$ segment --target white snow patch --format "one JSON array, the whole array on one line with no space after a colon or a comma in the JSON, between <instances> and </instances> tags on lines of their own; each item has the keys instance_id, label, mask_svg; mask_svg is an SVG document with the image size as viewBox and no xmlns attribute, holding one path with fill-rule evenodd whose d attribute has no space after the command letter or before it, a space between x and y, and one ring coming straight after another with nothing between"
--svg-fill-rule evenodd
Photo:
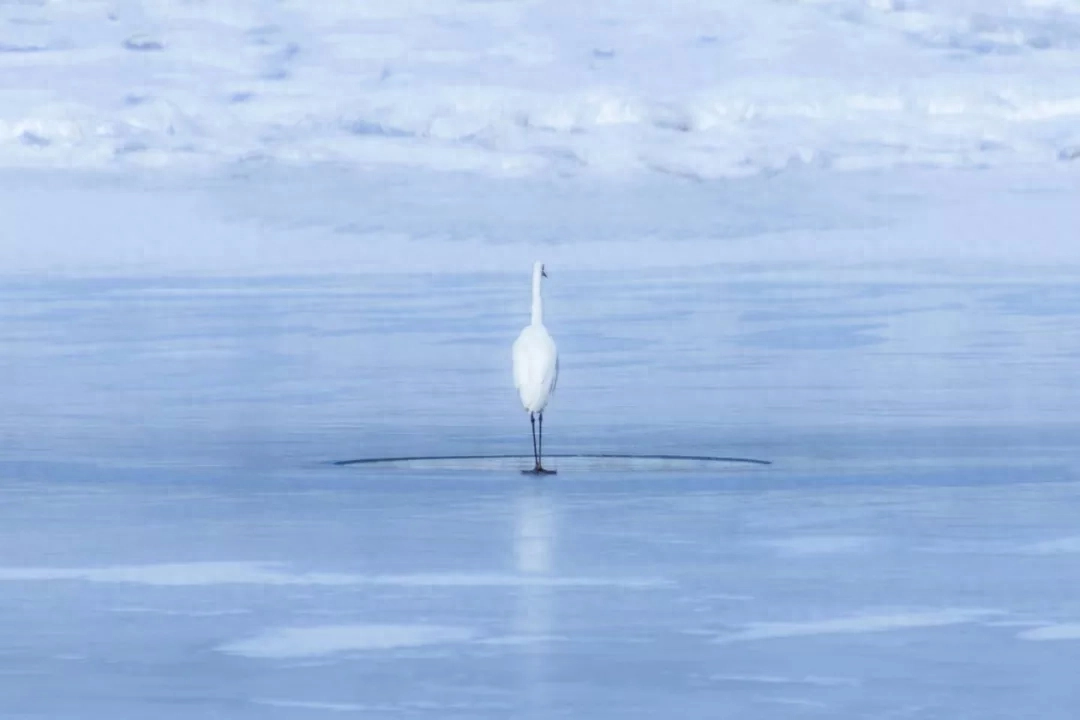
<instances>
[{"instance_id":1,"label":"white snow patch","mask_svg":"<svg viewBox=\"0 0 1080 720\"><path fill-rule=\"evenodd\" d=\"M120 613L201 618L221 617L250 614L251 610L238 608L234 609L206 610L202 611L196 610L183 610L137 606L122 606L113 608L111 612Z\"/></svg>"},{"instance_id":2,"label":"white snow patch","mask_svg":"<svg viewBox=\"0 0 1080 720\"><path fill-rule=\"evenodd\" d=\"M460 627L432 625L361 625L332 625L308 627L294 627L275 629L256 636L221 646L220 651L229 654L258 659L284 659L322 656L351 651L388 650L438 644L466 642L475 636L474 630Z\"/></svg>"},{"instance_id":3,"label":"white snow patch","mask_svg":"<svg viewBox=\"0 0 1080 720\"><path fill-rule=\"evenodd\" d=\"M742 631L718 638L718 642L727 642L842 634L861 634L947 626L972 623L997 614L1001 611L981 609L965 609L960 608L918 612L903 612L872 614L863 614L823 620L792 622L765 622L748 624Z\"/></svg>"},{"instance_id":4,"label":"white snow patch","mask_svg":"<svg viewBox=\"0 0 1080 720\"><path fill-rule=\"evenodd\" d=\"M480 645L501 646L520 646L551 643L552 642L565 641L570 639L564 636L529 634L518 634L487 638L477 641Z\"/></svg>"},{"instance_id":5,"label":"white snow patch","mask_svg":"<svg viewBox=\"0 0 1080 720\"><path fill-rule=\"evenodd\" d=\"M804 685L820 687L858 686L859 681L853 678L840 677L810 676L795 677L763 675L717 674L709 677L716 682L740 683L772 685Z\"/></svg>"},{"instance_id":6,"label":"white snow patch","mask_svg":"<svg viewBox=\"0 0 1080 720\"><path fill-rule=\"evenodd\" d=\"M242 562L205 562L201 563L172 563L96 568L0 568L0 581L55 581L68 580L104 583L133 584L155 586L199 586L231 584L290 585L342 585L355 584L355 577L330 573L290 573L278 570L269 564Z\"/></svg>"},{"instance_id":7,"label":"white snow patch","mask_svg":"<svg viewBox=\"0 0 1080 720\"><path fill-rule=\"evenodd\" d=\"M1022 548L1022 552L1034 554L1071 554L1080 553L1080 536L1073 536L1038 542Z\"/></svg>"},{"instance_id":8,"label":"white snow patch","mask_svg":"<svg viewBox=\"0 0 1080 720\"><path fill-rule=\"evenodd\" d=\"M0 581L77 581L158 586L198 586L242 584L288 586L384 586L407 587L510 587L526 586L654 588L669 586L671 582L661 578L546 577L497 574L441 573L419 573L395 575L372 575L326 572L291 572L273 563L243 562L202 562L198 563L174 563L88 568L9 567L0 569Z\"/></svg>"},{"instance_id":9,"label":"white snow patch","mask_svg":"<svg viewBox=\"0 0 1080 720\"><path fill-rule=\"evenodd\" d=\"M1080 623L1062 624L1048 625L1020 632L1017 636L1019 639L1035 641L1080 640Z\"/></svg>"},{"instance_id":10,"label":"white snow patch","mask_svg":"<svg viewBox=\"0 0 1080 720\"><path fill-rule=\"evenodd\" d=\"M276 708L310 710L341 713L365 712L397 715L420 712L433 713L437 716L442 716L449 712L460 711L473 714L483 710L496 710L505 713L512 709L505 704L477 700L465 703L459 703L443 701L438 702L414 700L391 703L358 703L270 698L259 698L251 700L253 704Z\"/></svg>"},{"instance_id":11,"label":"white snow patch","mask_svg":"<svg viewBox=\"0 0 1080 720\"><path fill-rule=\"evenodd\" d=\"M275 699L255 699L255 704L276 708L289 709L314 710L333 712L391 712L399 709L388 705L375 705L321 701L310 701Z\"/></svg>"}]
</instances>

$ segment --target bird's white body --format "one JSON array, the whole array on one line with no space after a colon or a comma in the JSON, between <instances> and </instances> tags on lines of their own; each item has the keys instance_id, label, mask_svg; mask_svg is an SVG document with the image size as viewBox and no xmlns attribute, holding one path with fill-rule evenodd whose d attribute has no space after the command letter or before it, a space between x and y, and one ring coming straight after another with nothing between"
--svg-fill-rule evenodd
<instances>
[{"instance_id":1,"label":"bird's white body","mask_svg":"<svg viewBox=\"0 0 1080 720\"><path fill-rule=\"evenodd\" d=\"M543 323L543 312L541 292L541 280L545 275L543 265L538 262L534 265L532 284L532 311L531 322L521 332L513 344L512 353L514 382L525 410L530 413L542 413L555 391L558 373L558 356L555 342Z\"/></svg>"},{"instance_id":2,"label":"bird's white body","mask_svg":"<svg viewBox=\"0 0 1080 720\"><path fill-rule=\"evenodd\" d=\"M525 411L532 413L540 413L545 409L556 388L558 371L558 362L557 351L554 341L544 325L536 325L530 324L523 329L513 345L513 362L514 382Z\"/></svg>"}]
</instances>

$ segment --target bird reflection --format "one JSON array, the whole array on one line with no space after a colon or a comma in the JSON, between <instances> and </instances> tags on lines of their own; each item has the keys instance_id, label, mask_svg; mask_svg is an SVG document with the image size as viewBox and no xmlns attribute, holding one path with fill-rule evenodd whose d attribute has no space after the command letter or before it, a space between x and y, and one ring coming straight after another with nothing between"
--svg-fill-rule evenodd
<instances>
[{"instance_id":1,"label":"bird reflection","mask_svg":"<svg viewBox=\"0 0 1080 720\"><path fill-rule=\"evenodd\" d=\"M525 488L517 500L515 520L515 549L517 570L522 581L518 588L514 632L519 639L523 707L529 715L542 716L548 705L547 691L547 668L551 636L553 588L547 581L553 572L556 520L551 498L545 487L530 486Z\"/></svg>"}]
</instances>

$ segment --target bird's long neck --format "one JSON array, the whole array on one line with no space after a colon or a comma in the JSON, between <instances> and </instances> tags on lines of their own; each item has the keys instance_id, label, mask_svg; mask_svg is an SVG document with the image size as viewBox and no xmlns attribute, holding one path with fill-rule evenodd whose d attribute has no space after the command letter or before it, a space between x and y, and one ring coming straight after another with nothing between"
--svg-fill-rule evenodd
<instances>
[{"instance_id":1,"label":"bird's long neck","mask_svg":"<svg viewBox=\"0 0 1080 720\"><path fill-rule=\"evenodd\" d=\"M538 272L533 275L532 297L531 325L543 325L543 304L541 294L541 274Z\"/></svg>"}]
</instances>

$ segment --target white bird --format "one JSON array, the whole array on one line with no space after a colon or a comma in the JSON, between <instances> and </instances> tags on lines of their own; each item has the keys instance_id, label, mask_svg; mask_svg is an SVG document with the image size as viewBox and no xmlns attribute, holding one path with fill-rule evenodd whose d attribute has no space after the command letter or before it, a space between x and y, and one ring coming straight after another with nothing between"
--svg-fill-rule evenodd
<instances>
[{"instance_id":1,"label":"white bird","mask_svg":"<svg viewBox=\"0 0 1080 720\"><path fill-rule=\"evenodd\" d=\"M543 412L556 388L559 365L556 345L543 323L543 307L541 293L541 279L547 275L543 264L539 261L534 264L532 282L532 301L531 322L521 332L513 345L512 352L514 382L525 410L529 413L533 436L535 468L530 473L543 474L553 473L542 468L542 438ZM536 421L538 417L540 423L539 444L537 438Z\"/></svg>"}]
</instances>

